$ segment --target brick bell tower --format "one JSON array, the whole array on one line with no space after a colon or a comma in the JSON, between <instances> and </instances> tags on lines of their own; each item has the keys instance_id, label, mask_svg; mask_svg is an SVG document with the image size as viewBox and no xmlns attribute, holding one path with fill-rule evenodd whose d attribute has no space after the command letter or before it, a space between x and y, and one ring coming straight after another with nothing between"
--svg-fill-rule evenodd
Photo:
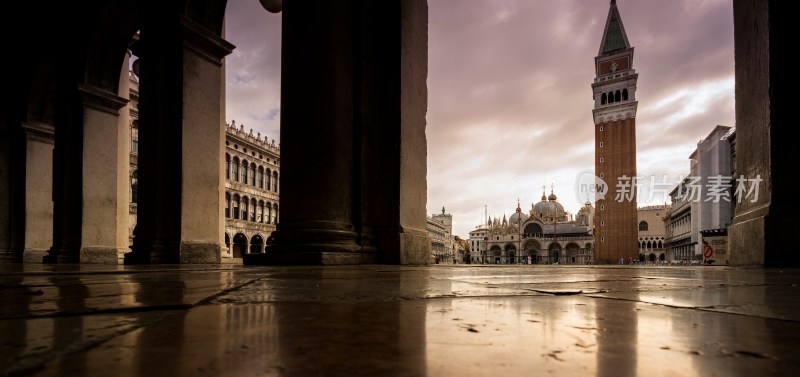
<instances>
[{"instance_id":1,"label":"brick bell tower","mask_svg":"<svg viewBox=\"0 0 800 377\"><path fill-rule=\"evenodd\" d=\"M611 0L609 11L598 54L595 58L596 77L592 85L594 104L593 115L595 127L595 175L606 182L608 190L604 198L596 196L595 224L595 254L594 258L596 263L618 263L621 258L638 258L637 219L637 199L635 187L636 167L636 138L635 121L637 109L637 103L635 94L638 75L633 68L634 49L629 42L615 0Z\"/></svg>"}]
</instances>

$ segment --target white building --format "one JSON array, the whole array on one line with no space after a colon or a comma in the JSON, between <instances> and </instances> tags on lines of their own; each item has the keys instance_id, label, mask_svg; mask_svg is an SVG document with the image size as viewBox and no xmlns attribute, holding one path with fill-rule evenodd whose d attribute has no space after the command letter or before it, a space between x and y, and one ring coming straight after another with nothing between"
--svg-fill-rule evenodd
<instances>
[{"instance_id":1,"label":"white building","mask_svg":"<svg viewBox=\"0 0 800 377\"><path fill-rule=\"evenodd\" d=\"M736 139L732 136L733 128L717 125L706 138L697 143L697 147L690 157L690 173L670 194L672 201L672 209L666 217L668 260L697 263L703 260L702 239L702 232L727 230L732 218L734 204L733 187L735 183L732 147L731 142Z\"/></svg>"}]
</instances>

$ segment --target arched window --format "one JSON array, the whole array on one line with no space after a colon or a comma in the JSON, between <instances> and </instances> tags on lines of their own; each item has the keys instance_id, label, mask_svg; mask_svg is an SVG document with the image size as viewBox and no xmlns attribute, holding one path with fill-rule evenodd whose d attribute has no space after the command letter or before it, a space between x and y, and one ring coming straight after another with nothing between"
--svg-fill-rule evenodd
<instances>
[{"instance_id":1,"label":"arched window","mask_svg":"<svg viewBox=\"0 0 800 377\"><path fill-rule=\"evenodd\" d=\"M262 166L259 166L258 171L258 176L257 180L258 188L264 189L263 188L264 170Z\"/></svg>"},{"instance_id":2,"label":"arched window","mask_svg":"<svg viewBox=\"0 0 800 377\"><path fill-rule=\"evenodd\" d=\"M226 218L230 218L231 216L231 212L230 214L231 208L231 195L228 193L226 193L225 200L225 216Z\"/></svg>"},{"instance_id":3,"label":"arched window","mask_svg":"<svg viewBox=\"0 0 800 377\"><path fill-rule=\"evenodd\" d=\"M617 90L615 93L615 102L620 102L621 100L621 94L620 90Z\"/></svg>"},{"instance_id":4,"label":"arched window","mask_svg":"<svg viewBox=\"0 0 800 377\"><path fill-rule=\"evenodd\" d=\"M226 158L225 171L226 179L230 179L231 155L226 153Z\"/></svg>"},{"instance_id":5,"label":"arched window","mask_svg":"<svg viewBox=\"0 0 800 377\"><path fill-rule=\"evenodd\" d=\"M238 157L233 157L232 162L232 170L231 174L233 178L233 180L238 182L239 180L239 161Z\"/></svg>"},{"instance_id":6,"label":"arched window","mask_svg":"<svg viewBox=\"0 0 800 377\"><path fill-rule=\"evenodd\" d=\"M265 174L265 180L266 180L265 184L265 188L266 190L270 190L271 182L271 174L272 174L270 169L266 169Z\"/></svg>"},{"instance_id":7,"label":"arched window","mask_svg":"<svg viewBox=\"0 0 800 377\"><path fill-rule=\"evenodd\" d=\"M251 199L250 217L250 221L256 222L256 212L257 202L255 198Z\"/></svg>"},{"instance_id":8,"label":"arched window","mask_svg":"<svg viewBox=\"0 0 800 377\"><path fill-rule=\"evenodd\" d=\"M613 91L608 93L608 103L613 103L614 101L614 95Z\"/></svg>"},{"instance_id":9,"label":"arched window","mask_svg":"<svg viewBox=\"0 0 800 377\"><path fill-rule=\"evenodd\" d=\"M250 179L250 185L255 186L256 186L256 181L255 183L256 177L256 165L253 163L251 163L250 168L250 173L249 171Z\"/></svg>"},{"instance_id":10,"label":"arched window","mask_svg":"<svg viewBox=\"0 0 800 377\"><path fill-rule=\"evenodd\" d=\"M601 105L605 105L607 101L607 94L605 93L603 93L601 97Z\"/></svg>"},{"instance_id":11,"label":"arched window","mask_svg":"<svg viewBox=\"0 0 800 377\"><path fill-rule=\"evenodd\" d=\"M247 161L246 160L242 160L241 174L241 178L240 182L247 184L248 180L248 169L249 165Z\"/></svg>"},{"instance_id":12,"label":"arched window","mask_svg":"<svg viewBox=\"0 0 800 377\"><path fill-rule=\"evenodd\" d=\"M235 219L239 219L240 217L240 211L239 213L240 205L240 198L238 195L234 195L233 198L233 204L232 202L233 208L233 218Z\"/></svg>"},{"instance_id":13,"label":"arched window","mask_svg":"<svg viewBox=\"0 0 800 377\"><path fill-rule=\"evenodd\" d=\"M241 218L242 220L246 220L248 219L249 207L249 199L246 197L242 197L241 210L242 215Z\"/></svg>"},{"instance_id":14,"label":"arched window","mask_svg":"<svg viewBox=\"0 0 800 377\"><path fill-rule=\"evenodd\" d=\"M662 241L659 240L658 243L658 248L661 249L663 248L663 244Z\"/></svg>"},{"instance_id":15,"label":"arched window","mask_svg":"<svg viewBox=\"0 0 800 377\"><path fill-rule=\"evenodd\" d=\"M273 189L274 192L278 192L278 172L274 170L272 179Z\"/></svg>"},{"instance_id":16,"label":"arched window","mask_svg":"<svg viewBox=\"0 0 800 377\"><path fill-rule=\"evenodd\" d=\"M279 221L279 211L277 203L274 206L274 219L273 223L277 225Z\"/></svg>"},{"instance_id":17,"label":"arched window","mask_svg":"<svg viewBox=\"0 0 800 377\"><path fill-rule=\"evenodd\" d=\"M267 224L271 224L272 223L271 218L272 220L272 204L269 202L266 203L267 208L267 212L266 221Z\"/></svg>"},{"instance_id":18,"label":"arched window","mask_svg":"<svg viewBox=\"0 0 800 377\"><path fill-rule=\"evenodd\" d=\"M628 100L628 91L627 89L623 89L622 92L622 100L624 101Z\"/></svg>"},{"instance_id":19,"label":"arched window","mask_svg":"<svg viewBox=\"0 0 800 377\"><path fill-rule=\"evenodd\" d=\"M265 204L263 200L260 200L259 203L258 209L258 213L257 222L259 223L263 223L264 221L264 216Z\"/></svg>"},{"instance_id":20,"label":"arched window","mask_svg":"<svg viewBox=\"0 0 800 377\"><path fill-rule=\"evenodd\" d=\"M645 221L641 221L639 224L639 231L647 231L649 227L648 228L648 223Z\"/></svg>"}]
</instances>

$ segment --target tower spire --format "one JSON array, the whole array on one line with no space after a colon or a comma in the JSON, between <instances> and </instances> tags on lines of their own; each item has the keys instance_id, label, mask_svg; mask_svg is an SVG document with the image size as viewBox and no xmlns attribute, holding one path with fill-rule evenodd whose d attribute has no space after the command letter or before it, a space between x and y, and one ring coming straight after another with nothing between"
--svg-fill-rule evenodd
<instances>
[{"instance_id":1,"label":"tower spire","mask_svg":"<svg viewBox=\"0 0 800 377\"><path fill-rule=\"evenodd\" d=\"M631 47L627 37L623 23L615 0L611 1L606 24L600 46L598 55L602 55L611 53Z\"/></svg>"}]
</instances>

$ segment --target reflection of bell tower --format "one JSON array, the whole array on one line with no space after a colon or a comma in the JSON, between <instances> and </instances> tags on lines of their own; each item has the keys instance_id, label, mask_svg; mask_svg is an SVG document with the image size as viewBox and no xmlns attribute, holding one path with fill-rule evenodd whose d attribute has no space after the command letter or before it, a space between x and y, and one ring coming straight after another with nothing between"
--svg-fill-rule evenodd
<instances>
[{"instance_id":1,"label":"reflection of bell tower","mask_svg":"<svg viewBox=\"0 0 800 377\"><path fill-rule=\"evenodd\" d=\"M635 121L637 105L635 94L638 75L632 67L634 51L628 40L615 0L612 0L598 55L595 59L596 77L592 85L594 101L593 113L595 128L595 174L607 184L608 190L604 199L598 197L595 210L595 262L600 263L615 263L621 258L637 257L637 202L634 177L636 177L636 150Z\"/></svg>"}]
</instances>

